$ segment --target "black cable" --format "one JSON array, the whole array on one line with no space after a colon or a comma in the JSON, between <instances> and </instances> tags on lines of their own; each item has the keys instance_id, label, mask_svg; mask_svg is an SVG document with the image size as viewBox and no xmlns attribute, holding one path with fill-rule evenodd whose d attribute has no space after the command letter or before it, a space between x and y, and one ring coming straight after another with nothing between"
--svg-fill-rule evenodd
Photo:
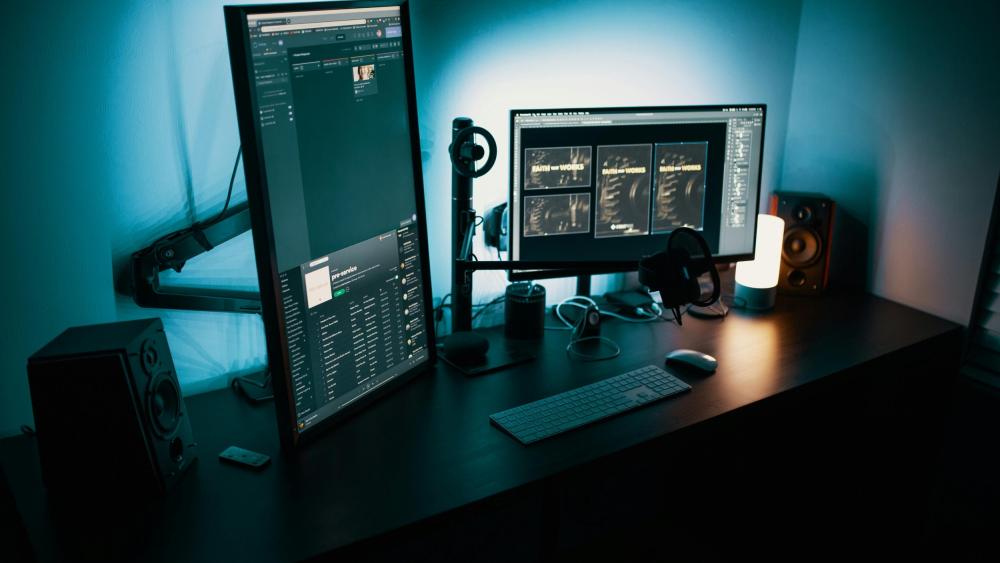
<instances>
[{"instance_id":1,"label":"black cable","mask_svg":"<svg viewBox=\"0 0 1000 563\"><path fill-rule=\"evenodd\" d=\"M29 437L33 437L36 435L36 431L32 427L28 425L21 425L20 430L23 434Z\"/></svg>"},{"instance_id":2,"label":"black cable","mask_svg":"<svg viewBox=\"0 0 1000 563\"><path fill-rule=\"evenodd\" d=\"M666 316L662 313L657 313L657 316L664 321L670 323L674 323L680 325L679 318L684 316L684 314L688 311L685 309L682 310L678 308L677 309L671 308L674 318L670 318Z\"/></svg>"},{"instance_id":3,"label":"black cable","mask_svg":"<svg viewBox=\"0 0 1000 563\"><path fill-rule=\"evenodd\" d=\"M443 320L444 312L444 308L451 306L445 302L450 299L451 293L445 295L437 306L433 308L434 328L436 334L440 332L439 326L441 321Z\"/></svg>"},{"instance_id":4,"label":"black cable","mask_svg":"<svg viewBox=\"0 0 1000 563\"><path fill-rule=\"evenodd\" d=\"M451 293L449 293L444 296L436 307L434 307L434 311L437 311L446 307L450 307L450 304L446 304L446 300L447 302L451 297Z\"/></svg>"},{"instance_id":5,"label":"black cable","mask_svg":"<svg viewBox=\"0 0 1000 563\"><path fill-rule=\"evenodd\" d=\"M491 307L505 300L505 295L502 295L495 298L491 301L483 305L472 317L472 322L477 318L483 313Z\"/></svg>"},{"instance_id":6,"label":"black cable","mask_svg":"<svg viewBox=\"0 0 1000 563\"><path fill-rule=\"evenodd\" d=\"M167 234L160 237L153 242L151 246L156 248L156 253L159 253L158 247L165 242L176 236L189 233L215 224L221 221L224 217L230 204L235 182L235 178L242 155L242 145L238 149L236 159L229 183L226 199L222 210L213 218L205 221L197 222L190 226Z\"/></svg>"},{"instance_id":7,"label":"black cable","mask_svg":"<svg viewBox=\"0 0 1000 563\"><path fill-rule=\"evenodd\" d=\"M199 223L199 226L205 227L217 223L223 219L227 211L230 204L236 176L242 155L242 146L240 145L238 149L230 179L225 202L223 208L214 218L205 222Z\"/></svg>"},{"instance_id":8,"label":"black cable","mask_svg":"<svg viewBox=\"0 0 1000 563\"><path fill-rule=\"evenodd\" d=\"M571 339L566 348L566 352L569 357L589 362L610 360L618 357L621 353L621 348L615 341L603 336L592 336L576 339ZM612 347L613 351L603 355L593 354L587 354L576 349L576 345L582 342L596 342L606 344Z\"/></svg>"},{"instance_id":9,"label":"black cable","mask_svg":"<svg viewBox=\"0 0 1000 563\"><path fill-rule=\"evenodd\" d=\"M444 313L444 309L449 309L452 307L451 303L444 303L452 297L450 293L444 296L439 304L433 309L435 333L439 333L439 324L443 319ZM478 309L471 319L473 321L488 309L505 300L505 295L501 295L486 303L473 304L472 309Z\"/></svg>"}]
</instances>

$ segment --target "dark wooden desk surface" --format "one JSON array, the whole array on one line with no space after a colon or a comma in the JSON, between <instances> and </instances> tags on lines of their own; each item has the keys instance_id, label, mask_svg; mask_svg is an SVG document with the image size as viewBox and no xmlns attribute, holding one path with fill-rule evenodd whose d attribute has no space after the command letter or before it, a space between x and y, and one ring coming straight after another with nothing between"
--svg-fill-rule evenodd
<instances>
[{"instance_id":1,"label":"dark wooden desk surface","mask_svg":"<svg viewBox=\"0 0 1000 563\"><path fill-rule=\"evenodd\" d=\"M547 331L537 362L471 379L442 364L333 430L292 459L280 455L272 406L250 406L227 390L186 398L200 450L200 461L161 505L111 526L117 556L166 561L282 561L308 558L521 488L641 444L648 444L714 418L785 397L848 370L913 347L957 341L960 326L912 309L867 295L838 295L820 299L782 297L774 311L760 316L734 310L725 320L685 319L684 325L605 323L604 334L620 342L623 354L613 361L589 363L568 360L563 350L569 333ZM660 366L665 352L681 347L703 350L719 359L719 372L708 377L678 374L694 388L691 392L526 448L489 424L488 414L652 363ZM0 458L38 558L43 561L64 559L65 527L50 508L40 479L34 442L17 436L0 442ZM219 463L217 453L233 444L272 455L272 465L260 474Z\"/></svg>"}]
</instances>

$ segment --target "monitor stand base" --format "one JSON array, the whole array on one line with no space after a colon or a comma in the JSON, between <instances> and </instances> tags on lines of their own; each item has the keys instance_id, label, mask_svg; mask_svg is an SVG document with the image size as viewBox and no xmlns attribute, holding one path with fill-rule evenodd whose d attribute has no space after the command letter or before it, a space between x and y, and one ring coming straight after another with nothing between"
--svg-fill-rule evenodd
<instances>
[{"instance_id":1,"label":"monitor stand base","mask_svg":"<svg viewBox=\"0 0 1000 563\"><path fill-rule=\"evenodd\" d=\"M268 369L255 372L234 378L231 383L234 388L251 403L259 403L274 399L273 395L271 383L270 373Z\"/></svg>"},{"instance_id":2,"label":"monitor stand base","mask_svg":"<svg viewBox=\"0 0 1000 563\"><path fill-rule=\"evenodd\" d=\"M536 351L539 341L520 341L504 337L502 333L498 335L491 332L477 333L489 340L489 345L484 356L476 358L450 358L442 352L439 356L444 362L458 370L467 376L478 376L501 371L516 365L534 360L537 356Z\"/></svg>"}]
</instances>

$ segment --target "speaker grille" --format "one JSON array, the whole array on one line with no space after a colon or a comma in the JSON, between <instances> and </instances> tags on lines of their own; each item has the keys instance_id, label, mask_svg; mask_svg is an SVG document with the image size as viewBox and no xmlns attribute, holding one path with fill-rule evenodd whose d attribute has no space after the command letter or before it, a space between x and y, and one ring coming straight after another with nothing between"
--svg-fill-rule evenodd
<instances>
[{"instance_id":1,"label":"speaker grille","mask_svg":"<svg viewBox=\"0 0 1000 563\"><path fill-rule=\"evenodd\" d=\"M141 346L140 353L141 365L144 372L148 375L152 375L155 370L159 368L161 364L160 359L160 355L155 343L152 339L146 339Z\"/></svg>"},{"instance_id":2,"label":"speaker grille","mask_svg":"<svg viewBox=\"0 0 1000 563\"><path fill-rule=\"evenodd\" d=\"M822 257L823 245L821 237L814 230L804 227L791 227L785 234L782 252L782 257L787 263L796 268L803 268L815 263Z\"/></svg>"},{"instance_id":3,"label":"speaker grille","mask_svg":"<svg viewBox=\"0 0 1000 563\"><path fill-rule=\"evenodd\" d=\"M770 212L786 221L786 229L782 246L779 285L779 290L784 292L806 294L820 294L827 288L832 226L835 205L833 201L819 194L783 192L772 195Z\"/></svg>"},{"instance_id":4,"label":"speaker grille","mask_svg":"<svg viewBox=\"0 0 1000 563\"><path fill-rule=\"evenodd\" d=\"M170 372L161 372L152 378L147 395L147 411L149 419L152 423L152 427L157 436L165 439L171 437L179 425L181 417L180 402L180 394Z\"/></svg>"}]
</instances>

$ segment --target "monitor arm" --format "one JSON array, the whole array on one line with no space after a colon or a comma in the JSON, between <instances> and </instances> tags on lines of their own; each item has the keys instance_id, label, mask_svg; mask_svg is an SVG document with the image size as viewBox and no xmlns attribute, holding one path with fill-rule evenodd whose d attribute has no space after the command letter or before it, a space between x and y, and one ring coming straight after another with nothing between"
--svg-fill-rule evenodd
<instances>
[{"instance_id":1,"label":"monitor arm","mask_svg":"<svg viewBox=\"0 0 1000 563\"><path fill-rule=\"evenodd\" d=\"M234 206L216 220L198 224L170 234L132 255L129 264L129 281L133 299L139 307L247 313L261 313L260 292L207 288L165 288L160 285L159 273L171 268L180 273L188 260L210 250L250 229L249 207L245 202Z\"/></svg>"},{"instance_id":2,"label":"monitor arm","mask_svg":"<svg viewBox=\"0 0 1000 563\"><path fill-rule=\"evenodd\" d=\"M129 283L133 299L139 307L245 313L261 313L260 292L204 288L165 288L160 285L159 274L169 268L180 273L187 261L245 232L250 229L249 205L245 202L234 206L217 218L168 234L147 247L134 253L131 257L129 265ZM233 378L232 385L238 389L253 403L271 399L270 372L267 368Z\"/></svg>"},{"instance_id":3,"label":"monitor arm","mask_svg":"<svg viewBox=\"0 0 1000 563\"><path fill-rule=\"evenodd\" d=\"M473 180L487 173L494 165L497 155L496 142L490 133L481 127L474 126L472 119L465 117L456 117L452 124L452 142L449 146L449 153L452 166L452 259L453 263L451 296L452 304L452 332L471 330L472 319L472 269L466 266L472 258L472 242L476 224L476 210L472 207L473 193ZM485 148L475 143L474 135L479 135L484 138L489 149L488 157ZM486 162L477 168L476 162L486 157Z\"/></svg>"},{"instance_id":4,"label":"monitor arm","mask_svg":"<svg viewBox=\"0 0 1000 563\"><path fill-rule=\"evenodd\" d=\"M456 117L452 124L452 143L448 146L452 169L452 273L451 295L452 332L472 330L472 316L473 272L477 270L548 269L552 265L546 262L516 261L478 261L472 253L472 244L475 231L477 214L473 206L473 180L487 173L495 163L497 152L496 141L487 130L474 125L472 119L465 117ZM577 294L586 295L590 293L590 275L580 275L577 280ZM583 262L565 262L564 267L588 268L591 264ZM488 150L475 142L474 135L480 135L486 142ZM477 167L476 162L486 158L482 166Z\"/></svg>"}]
</instances>

